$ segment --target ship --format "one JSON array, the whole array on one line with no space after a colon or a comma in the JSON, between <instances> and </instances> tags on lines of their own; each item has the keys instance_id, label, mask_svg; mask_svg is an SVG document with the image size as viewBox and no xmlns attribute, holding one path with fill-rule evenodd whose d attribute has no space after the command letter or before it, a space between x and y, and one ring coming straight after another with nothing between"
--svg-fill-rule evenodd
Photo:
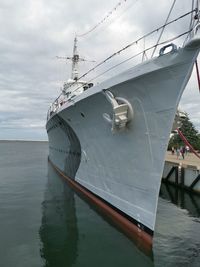
<instances>
[{"instance_id":1,"label":"ship","mask_svg":"<svg viewBox=\"0 0 200 267\"><path fill-rule=\"evenodd\" d=\"M77 36L74 40L72 62L72 71L71 78L64 83L61 94L51 105L48 111L46 127L49 141L49 161L62 177L66 179L70 186L88 201L94 205L128 235L134 238L139 244L142 240L151 247L155 224L158 200L166 152L170 134L172 130L179 102L192 73L193 67L198 55L200 46L199 23L199 12L196 8L187 14L195 13L193 26L187 33L187 38L183 45L179 48L172 42L165 43L160 49L158 55L144 61L96 85L83 79L84 75L79 76L78 69L78 62L84 59L79 57L77 46Z\"/></svg>"}]
</instances>

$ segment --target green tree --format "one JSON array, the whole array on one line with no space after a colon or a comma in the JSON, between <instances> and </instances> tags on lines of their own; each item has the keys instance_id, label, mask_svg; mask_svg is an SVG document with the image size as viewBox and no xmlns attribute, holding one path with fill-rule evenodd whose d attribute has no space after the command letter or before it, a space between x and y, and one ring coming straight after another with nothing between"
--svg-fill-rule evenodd
<instances>
[{"instance_id":1,"label":"green tree","mask_svg":"<svg viewBox=\"0 0 200 267\"><path fill-rule=\"evenodd\" d=\"M190 120L187 114L186 115L185 117L180 119L182 124L182 125L180 128L181 131L186 138L189 142L194 148L195 149L200 150L200 135L193 124ZM174 134L170 139L169 144L169 148L170 150L172 146L175 147L179 147L185 145L184 143L178 134Z\"/></svg>"}]
</instances>

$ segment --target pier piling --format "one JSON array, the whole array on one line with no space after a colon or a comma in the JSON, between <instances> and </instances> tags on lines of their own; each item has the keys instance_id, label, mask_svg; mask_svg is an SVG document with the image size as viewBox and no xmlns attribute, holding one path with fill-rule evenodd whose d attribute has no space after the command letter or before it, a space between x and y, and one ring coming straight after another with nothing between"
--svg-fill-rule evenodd
<instances>
[{"instance_id":1,"label":"pier piling","mask_svg":"<svg viewBox=\"0 0 200 267\"><path fill-rule=\"evenodd\" d=\"M191 154L187 155L186 159L177 159L176 156L170 154L170 152L167 152L166 157L166 159L163 172L162 179L163 182L173 184L177 186L185 189L195 193L200 194L200 161L197 157L197 160L193 154Z\"/></svg>"}]
</instances>

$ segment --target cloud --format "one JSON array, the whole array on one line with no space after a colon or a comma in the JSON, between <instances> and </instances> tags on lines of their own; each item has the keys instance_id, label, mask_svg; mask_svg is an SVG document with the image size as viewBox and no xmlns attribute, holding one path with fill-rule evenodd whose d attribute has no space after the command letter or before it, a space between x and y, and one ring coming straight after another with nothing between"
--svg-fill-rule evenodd
<instances>
[{"instance_id":1,"label":"cloud","mask_svg":"<svg viewBox=\"0 0 200 267\"><path fill-rule=\"evenodd\" d=\"M46 139L45 127L46 113L50 104L58 95L64 81L70 77L71 65L56 59L56 56L72 56L73 40L75 33L79 34L89 30L105 17L108 12L114 8L119 1L113 0L107 1L79 0L75 1L71 0L64 1L60 0L0 0L0 51L1 55L0 66L0 138L25 138L32 139L36 138ZM173 1L164 0L156 3L152 0L131 1L127 0L110 16L90 34L78 39L80 55L87 59L99 62L114 52L146 33L163 24ZM194 75L181 100L182 108L186 110L198 129L200 129L198 118L198 102L199 96ZM106 64L107 68L128 57L145 45L142 41ZM189 17L171 27L164 33L164 37L169 37L181 31L183 27L188 28L189 24ZM188 10L188 0L183 0L176 4L170 18L176 17ZM123 70L123 66L99 78L98 82ZM79 72L83 73L94 65L93 63L82 63ZM88 80L106 69L102 67L90 74ZM145 40L147 46L154 42L159 34ZM126 68L133 63L129 62Z\"/></svg>"}]
</instances>

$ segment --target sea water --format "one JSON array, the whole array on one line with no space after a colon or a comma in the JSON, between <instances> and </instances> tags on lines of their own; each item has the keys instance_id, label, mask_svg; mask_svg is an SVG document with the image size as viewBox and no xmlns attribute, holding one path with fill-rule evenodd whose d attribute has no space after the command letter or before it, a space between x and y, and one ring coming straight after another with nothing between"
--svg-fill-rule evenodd
<instances>
[{"instance_id":1,"label":"sea water","mask_svg":"<svg viewBox=\"0 0 200 267\"><path fill-rule=\"evenodd\" d=\"M77 267L104 266L102 267L134 266L138 267L167 266L195 267L200 266L200 196L192 195L168 185L162 185L160 194L153 247L151 256L146 255L125 235L92 207L77 195L56 173L48 163L48 142L0 142L0 267L7 267L48 267L67 267L72 266Z\"/></svg>"}]
</instances>

